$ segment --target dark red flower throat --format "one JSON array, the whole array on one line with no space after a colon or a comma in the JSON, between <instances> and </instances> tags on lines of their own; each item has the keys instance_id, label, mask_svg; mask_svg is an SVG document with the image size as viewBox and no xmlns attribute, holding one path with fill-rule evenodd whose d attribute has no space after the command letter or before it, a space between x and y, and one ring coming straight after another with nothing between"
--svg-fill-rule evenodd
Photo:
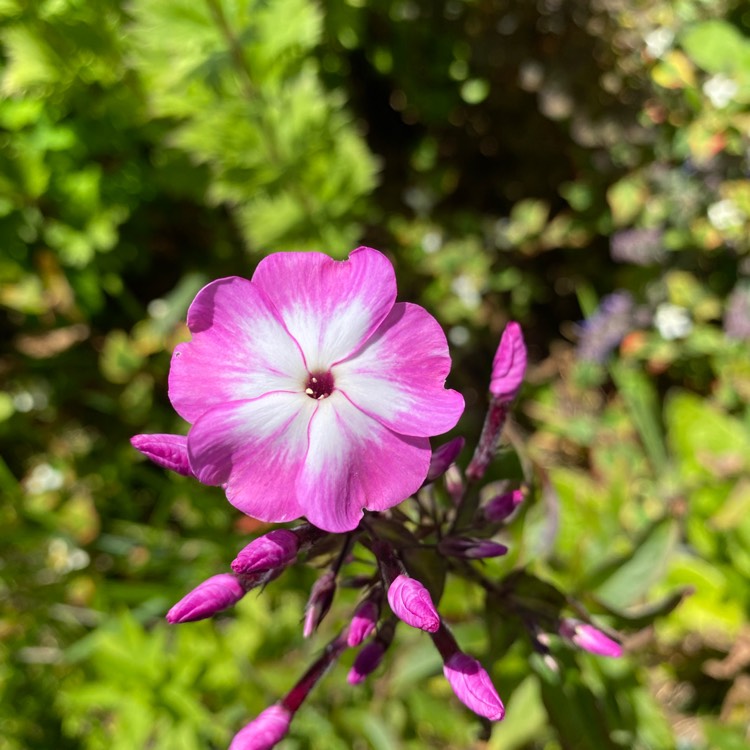
<instances>
[{"instance_id":1,"label":"dark red flower throat","mask_svg":"<svg viewBox=\"0 0 750 750\"><path fill-rule=\"evenodd\" d=\"M331 395L334 389L334 379L331 372L318 372L310 374L307 382L305 392L309 397L318 400L323 399Z\"/></svg>"}]
</instances>

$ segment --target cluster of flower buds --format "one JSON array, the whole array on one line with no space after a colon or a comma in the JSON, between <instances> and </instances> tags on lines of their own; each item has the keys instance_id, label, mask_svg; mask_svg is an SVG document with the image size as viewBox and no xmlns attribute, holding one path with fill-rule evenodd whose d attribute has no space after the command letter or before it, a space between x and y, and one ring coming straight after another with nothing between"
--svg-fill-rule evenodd
<instances>
[{"instance_id":1,"label":"cluster of flower buds","mask_svg":"<svg viewBox=\"0 0 750 750\"><path fill-rule=\"evenodd\" d=\"M372 571L347 582L363 590L347 626L339 632L286 696L260 714L236 735L229 750L269 750L288 734L291 721L313 687L347 649L359 649L347 678L351 686L363 682L383 661L401 623L424 632L432 640L443 661L443 674L460 702L488 721L502 720L505 710L490 676L477 659L462 651L435 604L441 585L419 579L426 566L469 579L484 588L488 595L527 626L534 646L548 652L549 631L574 645L598 655L620 656L620 645L587 622L563 617L563 597L546 583L551 593L541 612L533 609L538 596L525 596L523 588L542 584L528 574L513 573L500 582L489 579L477 561L506 555L509 547L495 539L523 503L527 490L507 483L496 493L479 486L498 447L501 433L525 376L527 353L519 324L512 322L505 329L494 361L489 390L490 401L487 415L476 449L464 473L456 463L464 446L463 438L453 439L434 450L424 484L412 497L412 505L366 513L356 528L346 533L327 532L308 524L274 530L257 538L241 550L231 565L232 572L218 574L199 585L172 608L166 618L173 624L206 618L238 602L248 590L272 581L300 557L313 558L320 547L332 561L322 572L312 588L303 619L303 635L308 638L316 632L332 608L343 568L352 558L353 547L360 544L372 561ZM156 463L183 474L190 474L186 443L175 436L136 436L132 444ZM414 564L415 554L422 556L422 567Z\"/></svg>"}]
</instances>

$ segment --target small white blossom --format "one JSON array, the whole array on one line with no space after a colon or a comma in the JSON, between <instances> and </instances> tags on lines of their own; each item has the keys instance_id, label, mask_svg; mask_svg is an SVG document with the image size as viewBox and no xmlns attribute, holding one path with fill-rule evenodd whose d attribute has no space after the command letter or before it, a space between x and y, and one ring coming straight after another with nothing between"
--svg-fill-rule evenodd
<instances>
[{"instance_id":1,"label":"small white blossom","mask_svg":"<svg viewBox=\"0 0 750 750\"><path fill-rule=\"evenodd\" d=\"M732 102L739 89L738 84L730 78L721 74L718 74L713 76L704 83L703 88L703 92L711 102L713 106L720 109L725 107Z\"/></svg>"},{"instance_id":2,"label":"small white blossom","mask_svg":"<svg viewBox=\"0 0 750 750\"><path fill-rule=\"evenodd\" d=\"M724 199L709 206L707 212L709 221L716 230L723 231L741 226L744 222L745 217L744 214L734 201L730 199Z\"/></svg>"},{"instance_id":3,"label":"small white blossom","mask_svg":"<svg viewBox=\"0 0 750 750\"><path fill-rule=\"evenodd\" d=\"M664 340L673 340L686 337L692 331L693 325L688 310L683 307L669 303L664 303L659 305L655 313L654 320L654 325Z\"/></svg>"},{"instance_id":4,"label":"small white blossom","mask_svg":"<svg viewBox=\"0 0 750 750\"><path fill-rule=\"evenodd\" d=\"M674 39L674 32L670 29L664 27L660 27L646 34L644 39L647 51L650 56L655 59L661 58L672 46Z\"/></svg>"},{"instance_id":5,"label":"small white blossom","mask_svg":"<svg viewBox=\"0 0 750 750\"><path fill-rule=\"evenodd\" d=\"M481 296L473 279L465 275L461 274L456 277L451 284L451 289L466 307L471 308L475 308L479 306L481 302Z\"/></svg>"},{"instance_id":6,"label":"small white blossom","mask_svg":"<svg viewBox=\"0 0 750 750\"><path fill-rule=\"evenodd\" d=\"M35 466L27 478L25 483L27 491L31 494L41 494L45 492L58 490L64 485L64 477L62 472L56 469L46 462Z\"/></svg>"}]
</instances>

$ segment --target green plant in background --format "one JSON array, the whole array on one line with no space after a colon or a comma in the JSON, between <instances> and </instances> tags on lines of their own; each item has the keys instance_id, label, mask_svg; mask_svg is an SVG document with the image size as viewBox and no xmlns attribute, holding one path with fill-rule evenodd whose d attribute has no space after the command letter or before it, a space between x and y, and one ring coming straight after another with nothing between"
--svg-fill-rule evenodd
<instances>
[{"instance_id":1,"label":"green plant in background","mask_svg":"<svg viewBox=\"0 0 750 750\"><path fill-rule=\"evenodd\" d=\"M619 742L639 747L743 747L748 719L743 654L747 638L744 508L748 424L747 179L747 12L742 2L621 3L427 2L328 0L324 3L7 1L0 4L0 331L0 461L3 609L0 618L0 747L94 747L139 742L113 700L101 707L95 695L125 695L146 665L121 678L98 643L161 643L161 615L195 580L224 568L252 528L229 513L216 495L136 462L126 441L134 431L181 431L163 397L169 350L186 336L180 324L188 302L209 277L249 273L260 255L284 248L345 251L361 242L390 250L404 295L426 306L444 324L454 351L453 385L467 395L467 431L480 431L485 364L507 319L523 320L534 364L511 435L533 433L525 461L550 475L509 542L535 550L535 571L569 591L600 587L586 605L629 633L639 631L646 601L666 613L676 586L695 592L634 639L621 663L564 662L558 679L517 651L504 651L502 622L486 637L471 620L473 588L450 590L440 607L468 649L487 648L509 712L489 747L548 748ZM166 748L172 728L185 742L222 747L233 727L283 693L297 673L289 662L311 657L294 621L313 575L302 570L277 581L278 591L240 604L237 619L198 633L214 648L227 680L196 678L199 688L183 708L159 694L163 684L187 685L174 671L173 653L195 653L194 670L209 659L189 634L167 641L142 702L157 731L150 741ZM462 711L446 711L439 661L417 642L393 661L361 704L343 687L346 665L306 707L288 747L469 747L475 734ZM616 289L629 293L633 312L603 364L575 363L579 322ZM264 643L239 655L228 644L241 632ZM278 637L267 628L266 605L289 619ZM490 475L500 479L512 456L503 454ZM393 717L384 732L373 715Z\"/></svg>"}]
</instances>

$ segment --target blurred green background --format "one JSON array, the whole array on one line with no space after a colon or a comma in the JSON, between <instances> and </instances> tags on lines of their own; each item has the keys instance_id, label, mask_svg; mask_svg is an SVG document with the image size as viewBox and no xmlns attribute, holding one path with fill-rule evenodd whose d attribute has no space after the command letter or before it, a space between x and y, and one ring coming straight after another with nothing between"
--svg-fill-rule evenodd
<instances>
[{"instance_id":1,"label":"blurred green background","mask_svg":"<svg viewBox=\"0 0 750 750\"><path fill-rule=\"evenodd\" d=\"M442 322L453 348L451 384L466 395L467 411L458 431L473 441L480 430L492 354L507 319L524 325L532 364L509 434L537 490L506 534L515 554L491 564L498 577L523 564L570 593L626 636L627 658L613 661L556 648L558 676L533 655L517 627L483 611L482 593L456 581L440 605L463 646L484 660L509 710L487 744L477 739L478 723L454 700L428 638L401 631L385 665L362 687L345 684L350 653L317 689L296 720L285 748L384 750L407 748L730 750L747 747L750 718L750 239L750 6L733 0L0 0L0 488L0 749L7 750L224 749L235 730L286 691L340 624L355 594L343 591L317 638L303 643L299 618L316 570L301 565L218 620L167 628L164 611L203 578L224 570L258 525L234 512L218 490L149 466L127 443L138 432L185 432L165 397L170 351L187 334L182 322L191 297L206 281L225 275L249 275L264 253L288 249L319 249L341 258L360 243L387 251L396 265L401 299L419 301Z\"/></svg>"}]
</instances>

